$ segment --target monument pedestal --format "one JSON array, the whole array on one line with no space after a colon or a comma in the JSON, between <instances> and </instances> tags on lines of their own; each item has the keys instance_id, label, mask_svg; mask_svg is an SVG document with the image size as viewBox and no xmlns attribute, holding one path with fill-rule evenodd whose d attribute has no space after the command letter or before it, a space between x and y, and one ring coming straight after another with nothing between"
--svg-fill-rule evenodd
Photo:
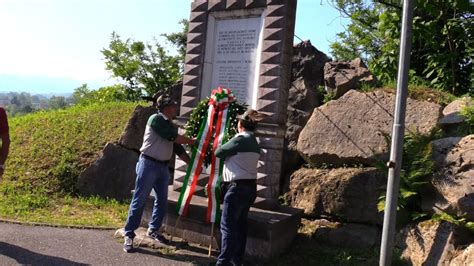
<instances>
[{"instance_id":1,"label":"monument pedestal","mask_svg":"<svg viewBox=\"0 0 474 266\"><path fill-rule=\"evenodd\" d=\"M272 210L268 210L252 207L248 216L248 235L246 247L246 257L263 260L267 260L279 255L291 245L292 241L296 235L298 226L301 220L302 210L292 208L285 206L276 206ZM208 246L210 242L211 229L212 225L205 222L205 217L207 209L207 199L200 196L194 196L189 207L188 216L180 218L177 228L175 229L176 221L178 217L175 211L179 196L179 192L175 191L170 185L168 199L168 213L165 219L163 227L166 233L171 234L175 232L177 236L190 242ZM220 236L219 224L214 224L214 236L212 245L213 249L218 249L221 237ZM147 222L150 217L154 199L151 196L146 206L143 223Z\"/></svg>"}]
</instances>

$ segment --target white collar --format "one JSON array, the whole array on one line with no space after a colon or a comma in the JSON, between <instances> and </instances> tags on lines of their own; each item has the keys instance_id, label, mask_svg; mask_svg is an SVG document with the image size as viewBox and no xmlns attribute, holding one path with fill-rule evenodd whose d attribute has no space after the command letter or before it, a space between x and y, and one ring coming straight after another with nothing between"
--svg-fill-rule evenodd
<instances>
[{"instance_id":1,"label":"white collar","mask_svg":"<svg viewBox=\"0 0 474 266\"><path fill-rule=\"evenodd\" d=\"M237 134L238 136L243 135L241 136L246 135L248 136L253 134L253 132L249 131L245 131L241 132Z\"/></svg>"},{"instance_id":2,"label":"white collar","mask_svg":"<svg viewBox=\"0 0 474 266\"><path fill-rule=\"evenodd\" d=\"M169 120L170 120L166 115L160 112L157 114L161 115L164 119L168 121Z\"/></svg>"}]
</instances>

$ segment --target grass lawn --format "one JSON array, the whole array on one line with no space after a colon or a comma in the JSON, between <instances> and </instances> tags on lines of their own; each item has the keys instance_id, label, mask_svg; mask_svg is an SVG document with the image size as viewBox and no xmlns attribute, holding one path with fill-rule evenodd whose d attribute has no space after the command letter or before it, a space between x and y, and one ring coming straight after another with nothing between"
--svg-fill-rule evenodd
<instances>
[{"instance_id":1,"label":"grass lawn","mask_svg":"<svg viewBox=\"0 0 474 266\"><path fill-rule=\"evenodd\" d=\"M125 102L96 104L87 106L75 106L63 110L43 111L19 117L14 117L9 120L11 140L10 154L6 164L6 171L0 183L0 218L25 222L35 222L65 225L119 227L123 225L128 207L128 203L94 197L83 198L77 193L76 186L77 178L82 171L99 157L100 152L106 143L117 141L137 103L126 103Z\"/></svg>"}]
</instances>

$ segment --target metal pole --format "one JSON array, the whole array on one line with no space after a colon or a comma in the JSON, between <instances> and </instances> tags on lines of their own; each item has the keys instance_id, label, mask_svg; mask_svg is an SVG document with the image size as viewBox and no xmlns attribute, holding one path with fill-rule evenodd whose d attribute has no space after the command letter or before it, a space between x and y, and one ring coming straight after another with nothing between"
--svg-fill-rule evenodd
<instances>
[{"instance_id":1,"label":"metal pole","mask_svg":"<svg viewBox=\"0 0 474 266\"><path fill-rule=\"evenodd\" d=\"M413 10L413 4L412 0L404 0L403 8L402 27L400 42L400 50L397 83L397 90L392 135L390 159L388 163L389 168L384 217L379 266L390 266L392 261L392 255L393 251L396 220L397 203L399 191L400 175L403 146L403 140L405 128L405 118L409 67L410 63L411 44L412 34Z\"/></svg>"}]
</instances>

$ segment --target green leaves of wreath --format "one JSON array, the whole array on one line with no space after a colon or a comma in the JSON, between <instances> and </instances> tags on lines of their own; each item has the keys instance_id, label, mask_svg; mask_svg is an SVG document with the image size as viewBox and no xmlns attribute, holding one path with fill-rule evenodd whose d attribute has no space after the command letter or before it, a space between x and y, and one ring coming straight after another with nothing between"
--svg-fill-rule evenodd
<instances>
[{"instance_id":1,"label":"green leaves of wreath","mask_svg":"<svg viewBox=\"0 0 474 266\"><path fill-rule=\"evenodd\" d=\"M199 102L192 112L188 121L185 126L186 136L196 138L198 134L201 124L206 116L206 113L208 109L209 97L207 97ZM234 102L230 103L229 108L229 113L231 117L230 124L229 128L225 131L224 142L233 137L237 132L237 115L244 113L248 106L237 101ZM209 145L207 150L205 159L204 164L207 168L211 161L211 155L213 151L212 145ZM213 143L213 139L212 139L210 143Z\"/></svg>"}]
</instances>

